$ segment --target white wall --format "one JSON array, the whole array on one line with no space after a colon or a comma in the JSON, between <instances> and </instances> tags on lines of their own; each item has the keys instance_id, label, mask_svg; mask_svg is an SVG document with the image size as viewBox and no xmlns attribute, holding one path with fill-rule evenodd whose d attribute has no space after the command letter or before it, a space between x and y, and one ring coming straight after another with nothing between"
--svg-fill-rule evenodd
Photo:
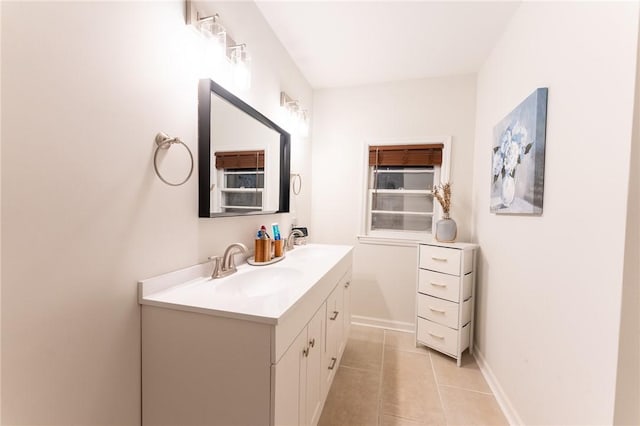
<instances>
[{"instance_id":1,"label":"white wall","mask_svg":"<svg viewBox=\"0 0 640 426\"><path fill-rule=\"evenodd\" d=\"M318 90L314 92L314 116L312 153L314 187L312 197L313 220L310 230L314 241L350 244L355 245L353 315L374 318L389 326L412 328L415 321L415 291L417 262L416 248L359 244L356 238L361 229L365 145L377 141L404 140L447 135L452 136L452 154L451 177L453 188L452 216L459 224L459 240L464 241L470 236L471 206L471 178L475 108L475 75L464 75L416 80L358 87ZM335 157L339 152L342 157L336 162Z\"/></svg>"},{"instance_id":2,"label":"white wall","mask_svg":"<svg viewBox=\"0 0 640 426\"><path fill-rule=\"evenodd\" d=\"M627 197L638 27L638 3L524 3L520 7L479 73L478 84L473 201L474 213L474 238L481 245L477 313L477 345L495 377L514 418L528 424L611 424L613 420L627 204ZM549 87L545 177L544 210L542 217L504 216L489 214L490 169L493 127L537 87Z\"/></svg>"},{"instance_id":3,"label":"white wall","mask_svg":"<svg viewBox=\"0 0 640 426\"><path fill-rule=\"evenodd\" d=\"M197 152L197 72L194 55L195 35L185 26L183 0L167 2L2 2L2 13L2 325L2 423L7 424L140 424L140 339L136 281L199 262L235 241L250 243L260 223L287 222L290 215L216 219L197 219L197 173L184 187L165 186L153 173L152 160L155 134L160 131L180 137ZM213 5L235 37L249 45L253 58L253 86L243 97L267 116L277 115L281 88L311 105L311 90L252 3L229 3ZM293 147L293 167L307 174L308 141L298 140ZM178 150L162 166L177 169ZM298 201L299 210L310 211L305 201Z\"/></svg>"},{"instance_id":4,"label":"white wall","mask_svg":"<svg viewBox=\"0 0 640 426\"><path fill-rule=\"evenodd\" d=\"M630 155L630 164L626 229L625 256L624 261L620 334L617 375L614 424L623 425L640 425L640 271L640 68L636 67L635 102L632 143ZM640 58L640 43L638 49L638 58Z\"/></svg>"}]
</instances>

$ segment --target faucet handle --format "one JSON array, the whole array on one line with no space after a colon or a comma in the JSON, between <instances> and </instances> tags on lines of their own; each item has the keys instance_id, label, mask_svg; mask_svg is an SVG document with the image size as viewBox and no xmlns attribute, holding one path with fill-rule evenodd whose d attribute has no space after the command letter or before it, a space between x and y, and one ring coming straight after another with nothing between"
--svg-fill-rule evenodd
<instances>
[{"instance_id":1,"label":"faucet handle","mask_svg":"<svg viewBox=\"0 0 640 426\"><path fill-rule=\"evenodd\" d=\"M213 261L213 265L212 278L216 278L218 277L220 273L221 263L222 257L220 256L211 256L207 259Z\"/></svg>"}]
</instances>

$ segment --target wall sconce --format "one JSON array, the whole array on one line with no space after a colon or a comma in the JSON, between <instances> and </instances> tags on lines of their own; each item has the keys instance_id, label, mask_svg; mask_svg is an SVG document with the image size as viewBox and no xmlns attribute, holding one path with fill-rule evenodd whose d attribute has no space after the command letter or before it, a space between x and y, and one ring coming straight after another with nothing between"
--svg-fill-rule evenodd
<instances>
[{"instance_id":1,"label":"wall sconce","mask_svg":"<svg viewBox=\"0 0 640 426\"><path fill-rule=\"evenodd\" d=\"M206 41L211 47L211 53L216 58L222 58L226 53L227 48L226 31L219 21L219 14L213 14L215 15L202 18L199 18L196 27L204 37Z\"/></svg>"},{"instance_id":2,"label":"wall sconce","mask_svg":"<svg viewBox=\"0 0 640 426\"><path fill-rule=\"evenodd\" d=\"M284 92L280 92L280 105L283 109L285 113L285 118L286 124L290 129L292 133L295 133L305 138L308 134L309 128L309 115L307 110L301 108L299 101L292 98Z\"/></svg>"},{"instance_id":3,"label":"wall sconce","mask_svg":"<svg viewBox=\"0 0 640 426\"><path fill-rule=\"evenodd\" d=\"M214 76L217 82L223 85L232 85L241 90L247 90L250 86L251 79L250 64L250 58L245 43L236 43L221 23L219 15L203 15L196 7L196 1L186 0L186 24L192 26L203 36L205 47L203 56L206 77Z\"/></svg>"},{"instance_id":4,"label":"wall sconce","mask_svg":"<svg viewBox=\"0 0 640 426\"><path fill-rule=\"evenodd\" d=\"M228 47L227 55L232 66L232 75L235 86L242 90L246 90L250 87L251 79L251 73L250 69L251 59L247 51L246 44L242 43L243 44L236 44Z\"/></svg>"}]
</instances>

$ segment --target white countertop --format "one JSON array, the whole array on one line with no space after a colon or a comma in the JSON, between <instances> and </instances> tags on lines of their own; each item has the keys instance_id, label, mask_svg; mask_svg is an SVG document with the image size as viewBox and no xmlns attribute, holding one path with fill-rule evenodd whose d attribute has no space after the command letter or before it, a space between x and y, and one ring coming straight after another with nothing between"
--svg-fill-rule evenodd
<instances>
[{"instance_id":1,"label":"white countertop","mask_svg":"<svg viewBox=\"0 0 640 426\"><path fill-rule=\"evenodd\" d=\"M326 273L351 252L352 246L315 244L308 244L287 252L283 261L267 266L252 266L245 263L238 267L238 272L227 277L211 280L212 262L207 262L139 282L139 304L149 305L272 324L276 324Z\"/></svg>"}]
</instances>

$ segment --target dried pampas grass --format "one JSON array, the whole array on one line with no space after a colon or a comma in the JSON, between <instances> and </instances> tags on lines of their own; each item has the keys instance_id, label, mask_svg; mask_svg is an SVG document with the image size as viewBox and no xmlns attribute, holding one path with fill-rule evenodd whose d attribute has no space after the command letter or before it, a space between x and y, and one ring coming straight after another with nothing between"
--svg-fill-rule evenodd
<instances>
[{"instance_id":1,"label":"dried pampas grass","mask_svg":"<svg viewBox=\"0 0 640 426\"><path fill-rule=\"evenodd\" d=\"M446 183L434 186L433 191L433 195L438 201L442 207L443 211L445 215L449 215L451 203L451 185L448 181Z\"/></svg>"}]
</instances>

